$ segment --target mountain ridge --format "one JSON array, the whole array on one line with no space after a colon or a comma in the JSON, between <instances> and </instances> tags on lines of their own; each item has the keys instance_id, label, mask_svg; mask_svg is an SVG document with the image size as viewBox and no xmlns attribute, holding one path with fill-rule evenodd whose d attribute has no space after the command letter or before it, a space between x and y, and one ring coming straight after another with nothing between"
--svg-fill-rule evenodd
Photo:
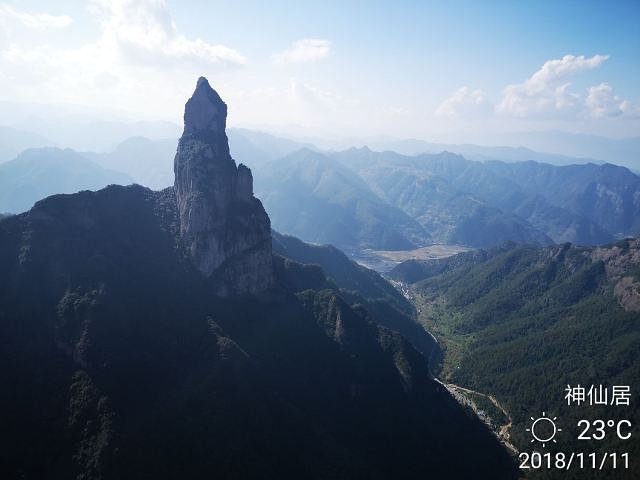
<instances>
[{"instance_id":1,"label":"mountain ridge","mask_svg":"<svg viewBox=\"0 0 640 480\"><path fill-rule=\"evenodd\" d=\"M447 153L410 157L391 152L375 152L369 149L353 149L332 155L358 172L377 192L421 222L435 234L435 238L445 242L450 241L452 236L459 243L485 247L491 244L456 237L456 228L471 220L479 234L486 223L482 216L500 221L504 230L503 236L492 241L493 245L509 240L522 241L516 235L515 225L522 232L530 231L531 243L550 243L543 235L551 233L555 242L568 241L589 244L605 243L625 235L633 235L639 231L640 211L640 178L626 168L608 164L598 165L592 164L564 166L559 167L530 161L513 163L494 161L483 163L469 160L459 155Z\"/></svg>"}]
</instances>

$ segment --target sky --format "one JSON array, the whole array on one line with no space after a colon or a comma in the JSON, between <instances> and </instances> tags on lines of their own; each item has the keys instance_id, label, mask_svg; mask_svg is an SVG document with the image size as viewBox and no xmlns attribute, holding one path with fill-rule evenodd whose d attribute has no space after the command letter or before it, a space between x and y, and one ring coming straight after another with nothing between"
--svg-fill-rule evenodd
<instances>
[{"instance_id":1,"label":"sky","mask_svg":"<svg viewBox=\"0 0 640 480\"><path fill-rule=\"evenodd\" d=\"M616 137L640 136L640 1L505 1L291 2L170 0L0 1L0 100L46 104L74 104L106 111L125 111L130 118L180 121L184 106L200 75L206 76L228 105L230 125L298 132L300 136L368 136L381 135L463 142L496 132L558 130Z\"/></svg>"}]
</instances>

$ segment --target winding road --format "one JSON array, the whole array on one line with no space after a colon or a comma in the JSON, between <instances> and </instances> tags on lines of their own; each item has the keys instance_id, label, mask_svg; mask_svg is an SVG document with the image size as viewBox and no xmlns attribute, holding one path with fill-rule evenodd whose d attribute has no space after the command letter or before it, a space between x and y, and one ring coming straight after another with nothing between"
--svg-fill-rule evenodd
<instances>
[{"instance_id":1,"label":"winding road","mask_svg":"<svg viewBox=\"0 0 640 480\"><path fill-rule=\"evenodd\" d=\"M487 394L450 383L448 384L442 382L437 378L435 379L453 394L452 390L458 392L462 392L479 395L489 399L493 405L497 408L504 414L508 421L508 423L501 425L498 430L497 436L505 446L515 454L519 453L517 449L509 440L510 436L509 431L512 425L512 419L507 411L497 400L493 395ZM476 414L478 414L478 410L477 406L473 400L467 397L464 397L467 399L468 403Z\"/></svg>"}]
</instances>

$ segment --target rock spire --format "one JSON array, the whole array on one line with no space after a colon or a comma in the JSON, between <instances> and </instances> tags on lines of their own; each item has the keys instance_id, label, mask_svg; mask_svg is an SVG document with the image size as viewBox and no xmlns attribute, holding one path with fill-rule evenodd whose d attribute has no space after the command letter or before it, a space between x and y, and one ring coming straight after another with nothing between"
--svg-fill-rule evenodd
<instances>
[{"instance_id":1,"label":"rock spire","mask_svg":"<svg viewBox=\"0 0 640 480\"><path fill-rule=\"evenodd\" d=\"M200 77L193 95L186 103L184 115L184 131L179 143L174 162L175 190L180 220L180 232L196 268L207 277L215 277L218 293L222 295L260 292L270 287L273 279L270 220L260 201L253 196L253 181L250 169L241 164L237 166L230 154L225 128L226 124L227 106L204 77Z\"/></svg>"}]
</instances>

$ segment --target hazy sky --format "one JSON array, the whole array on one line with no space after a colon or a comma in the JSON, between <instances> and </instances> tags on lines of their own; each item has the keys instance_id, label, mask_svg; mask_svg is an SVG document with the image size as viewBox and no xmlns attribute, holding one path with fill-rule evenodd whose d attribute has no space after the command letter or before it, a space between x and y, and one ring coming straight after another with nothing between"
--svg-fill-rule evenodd
<instances>
[{"instance_id":1,"label":"hazy sky","mask_svg":"<svg viewBox=\"0 0 640 480\"><path fill-rule=\"evenodd\" d=\"M306 126L309 134L373 135L378 134L435 139L452 132L460 142L470 133L557 129L615 136L640 136L640 1L555 1L329 2L241 2L137 0L51 1L0 1L0 100L88 105L129 111L136 117L178 120L199 75L205 75L229 106L230 124L250 126Z\"/></svg>"}]
</instances>

